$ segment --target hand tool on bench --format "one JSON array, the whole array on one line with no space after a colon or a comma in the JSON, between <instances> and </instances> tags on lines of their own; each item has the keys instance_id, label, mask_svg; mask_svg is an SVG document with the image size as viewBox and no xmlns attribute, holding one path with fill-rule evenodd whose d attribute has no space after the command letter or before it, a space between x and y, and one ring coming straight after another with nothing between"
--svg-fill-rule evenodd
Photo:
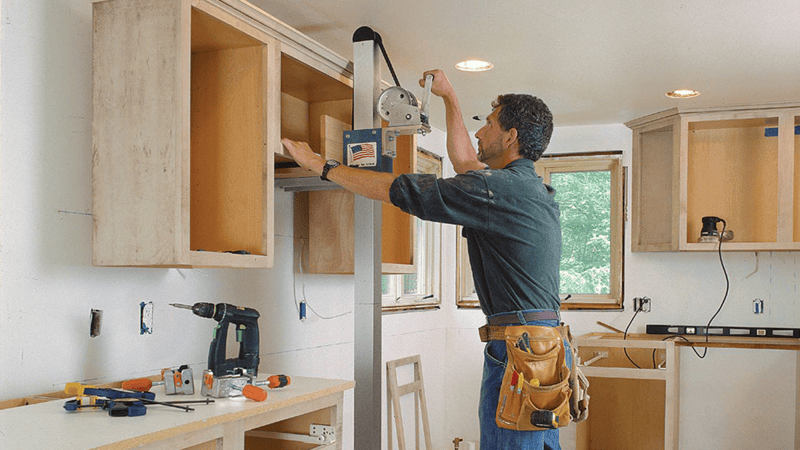
<instances>
[{"instance_id":1,"label":"hand tool on bench","mask_svg":"<svg viewBox=\"0 0 800 450\"><path fill-rule=\"evenodd\" d=\"M81 407L92 406L98 405L104 409L108 409L110 415L118 416L127 415L143 415L147 412L143 404L157 404L180 409L187 411L193 411L193 408L174 404L155 401L155 394L151 392L128 391L110 388L99 388L89 385L84 385L80 383L68 383L65 387L65 393L78 396L103 397L109 400L102 400L92 401L87 405L83 405L81 399L70 400L65 403L64 408L69 411L74 411ZM124 407L126 402L132 402L125 409ZM127 414L122 414L123 409Z\"/></svg>"},{"instance_id":2,"label":"hand tool on bench","mask_svg":"<svg viewBox=\"0 0 800 450\"><path fill-rule=\"evenodd\" d=\"M192 369L187 365L183 365L176 369L163 369L161 373L162 381L154 381L149 378L141 378L129 380L122 383L122 389L139 391L143 392L148 391L154 386L164 384L166 395L181 394L185 394L190 395L194 394L194 382Z\"/></svg>"},{"instance_id":3,"label":"hand tool on bench","mask_svg":"<svg viewBox=\"0 0 800 450\"><path fill-rule=\"evenodd\" d=\"M238 374L217 377L209 370L205 370L203 377L201 391L201 395L219 398L242 395L248 398L257 401L264 401L267 397L267 392L258 386L266 386L272 389L288 386L291 382L291 377L282 374L269 376L266 380L256 381L253 376L244 370L237 370Z\"/></svg>"}]
</instances>

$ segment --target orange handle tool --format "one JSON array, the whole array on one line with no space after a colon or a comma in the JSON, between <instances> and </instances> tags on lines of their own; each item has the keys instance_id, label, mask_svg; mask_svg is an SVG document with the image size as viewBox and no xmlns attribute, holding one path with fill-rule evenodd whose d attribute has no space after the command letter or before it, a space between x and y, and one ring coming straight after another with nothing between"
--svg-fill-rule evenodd
<instances>
[{"instance_id":1,"label":"orange handle tool","mask_svg":"<svg viewBox=\"0 0 800 450\"><path fill-rule=\"evenodd\" d=\"M255 401L262 401L266 400L267 396L267 392L259 387L253 385L247 384L242 390L242 394L247 398L251 399Z\"/></svg>"},{"instance_id":2,"label":"orange handle tool","mask_svg":"<svg viewBox=\"0 0 800 450\"><path fill-rule=\"evenodd\" d=\"M291 382L290 376L283 375L275 375L268 377L267 381L269 382L268 385L269 388L278 388L288 386Z\"/></svg>"},{"instance_id":3,"label":"orange handle tool","mask_svg":"<svg viewBox=\"0 0 800 450\"><path fill-rule=\"evenodd\" d=\"M152 380L148 378L138 378L140 379L127 380L122 383L122 389L129 390L144 392L148 391L152 388L153 384Z\"/></svg>"}]
</instances>

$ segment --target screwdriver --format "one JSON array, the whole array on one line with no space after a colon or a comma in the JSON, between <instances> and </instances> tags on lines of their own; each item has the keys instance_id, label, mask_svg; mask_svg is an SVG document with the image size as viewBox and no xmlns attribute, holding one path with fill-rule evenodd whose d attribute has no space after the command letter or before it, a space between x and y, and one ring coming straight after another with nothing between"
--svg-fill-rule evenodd
<instances>
[{"instance_id":1,"label":"screwdriver","mask_svg":"<svg viewBox=\"0 0 800 450\"><path fill-rule=\"evenodd\" d=\"M159 385L163 385L165 381L155 381L155 382L148 378L139 378L137 379L127 380L123 382L121 388L127 390L131 390L143 392L149 391L153 386Z\"/></svg>"},{"instance_id":2,"label":"screwdriver","mask_svg":"<svg viewBox=\"0 0 800 450\"><path fill-rule=\"evenodd\" d=\"M150 378L140 378L129 380L124 381L121 386L122 389L138 391L143 392L149 391L153 386L163 385L165 384L164 377L164 372L170 369L165 368L161 370L160 380L154 381Z\"/></svg>"}]
</instances>

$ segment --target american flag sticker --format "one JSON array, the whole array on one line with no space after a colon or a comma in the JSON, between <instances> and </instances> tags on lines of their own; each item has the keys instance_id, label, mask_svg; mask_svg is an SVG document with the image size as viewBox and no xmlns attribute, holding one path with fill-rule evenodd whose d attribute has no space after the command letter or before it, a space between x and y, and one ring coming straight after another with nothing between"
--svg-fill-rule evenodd
<instances>
[{"instance_id":1,"label":"american flag sticker","mask_svg":"<svg viewBox=\"0 0 800 450\"><path fill-rule=\"evenodd\" d=\"M347 165L358 167L372 167L377 166L377 156L376 154L377 142L361 142L363 143L347 144L349 159L349 164Z\"/></svg>"}]
</instances>

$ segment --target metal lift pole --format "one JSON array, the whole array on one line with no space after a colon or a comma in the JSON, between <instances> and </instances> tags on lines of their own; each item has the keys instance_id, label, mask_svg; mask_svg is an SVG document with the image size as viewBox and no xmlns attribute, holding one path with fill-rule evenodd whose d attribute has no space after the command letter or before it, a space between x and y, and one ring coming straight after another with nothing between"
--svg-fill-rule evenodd
<instances>
[{"instance_id":1,"label":"metal lift pole","mask_svg":"<svg viewBox=\"0 0 800 450\"><path fill-rule=\"evenodd\" d=\"M381 448L381 405L382 357L381 265L382 256L381 245L382 207L380 202L355 195L354 218L355 243L354 254L354 294L355 298L354 315L354 370L355 374L354 407L354 437L356 450L373 450ZM380 93L381 72L378 46L374 39L357 41L354 35L354 129L378 128L382 125L374 106Z\"/></svg>"}]
</instances>

